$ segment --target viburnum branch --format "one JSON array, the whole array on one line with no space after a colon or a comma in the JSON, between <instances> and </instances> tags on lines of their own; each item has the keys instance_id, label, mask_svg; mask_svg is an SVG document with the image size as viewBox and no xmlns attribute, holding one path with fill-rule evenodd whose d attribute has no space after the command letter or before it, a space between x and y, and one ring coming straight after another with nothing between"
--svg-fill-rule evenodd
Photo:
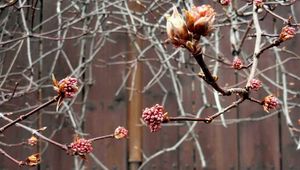
<instances>
[{"instance_id":1,"label":"viburnum branch","mask_svg":"<svg viewBox=\"0 0 300 170\"><path fill-rule=\"evenodd\" d=\"M257 55L259 54L261 41L262 35L262 31L260 26L258 17L257 8L254 4L253 6L252 12L254 27L255 25L256 34L256 38L255 42L254 53L252 57L253 60L251 70L247 80L246 87L249 87L250 85L250 81L254 78L256 70L257 70L258 63L258 59Z\"/></svg>"},{"instance_id":2,"label":"viburnum branch","mask_svg":"<svg viewBox=\"0 0 300 170\"><path fill-rule=\"evenodd\" d=\"M256 58L259 58L260 57L262 53L271 48L277 46L278 46L284 41L279 40L281 39L276 39L274 42L266 46L259 50L259 51L256 56ZM253 62L250 63L246 65L244 65L239 69L247 69L253 65Z\"/></svg>"},{"instance_id":3,"label":"viburnum branch","mask_svg":"<svg viewBox=\"0 0 300 170\"><path fill-rule=\"evenodd\" d=\"M11 144L0 142L1 147L2 146L9 147L13 147L25 145L29 145L28 144L27 142L23 142Z\"/></svg>"},{"instance_id":4,"label":"viburnum branch","mask_svg":"<svg viewBox=\"0 0 300 170\"><path fill-rule=\"evenodd\" d=\"M264 47L257 53L256 57L259 58L262 53L267 50L275 46L279 46L281 42L284 42L279 39L276 39L274 42Z\"/></svg>"},{"instance_id":5,"label":"viburnum branch","mask_svg":"<svg viewBox=\"0 0 300 170\"><path fill-rule=\"evenodd\" d=\"M277 14L270 10L268 6L262 5L263 9L264 9L269 13L275 17L281 20L286 24L289 23L289 19L286 19Z\"/></svg>"},{"instance_id":6,"label":"viburnum branch","mask_svg":"<svg viewBox=\"0 0 300 170\"><path fill-rule=\"evenodd\" d=\"M13 162L20 166L23 165L24 165L26 164L22 161L17 160L11 156L6 152L2 149L0 147L0 153L9 159Z\"/></svg>"},{"instance_id":7,"label":"viburnum branch","mask_svg":"<svg viewBox=\"0 0 300 170\"><path fill-rule=\"evenodd\" d=\"M14 5L17 1L18 0L5 0L5 1L4 5L1 5L0 8L1 9Z\"/></svg>"},{"instance_id":8,"label":"viburnum branch","mask_svg":"<svg viewBox=\"0 0 300 170\"><path fill-rule=\"evenodd\" d=\"M55 97L43 104L39 106L33 110L23 115L19 116L20 117L16 119L7 124L0 128L0 132L3 133L6 129L23 120L24 120L38 111L47 106L57 101L60 97L60 95L59 95Z\"/></svg>"},{"instance_id":9,"label":"viburnum branch","mask_svg":"<svg viewBox=\"0 0 300 170\"><path fill-rule=\"evenodd\" d=\"M1 105L5 103L8 102L14 98L17 88L19 84L20 83L16 82L13 90L11 94L6 96L5 96L4 100L0 102L0 106Z\"/></svg>"},{"instance_id":10,"label":"viburnum branch","mask_svg":"<svg viewBox=\"0 0 300 170\"><path fill-rule=\"evenodd\" d=\"M147 124L150 129L151 132L156 132L160 130L161 128L161 124L163 123L167 123L171 121L195 121L204 122L208 124L212 122L213 120L231 109L236 107L245 100L249 98L249 93L242 93L240 98L220 111L212 115L205 118L189 117L182 116L176 117L172 117L168 116L168 112L165 112L164 106L157 104L149 108L147 106L142 113L142 117L143 121Z\"/></svg>"},{"instance_id":11,"label":"viburnum branch","mask_svg":"<svg viewBox=\"0 0 300 170\"><path fill-rule=\"evenodd\" d=\"M7 100L6 102L11 100L11 98L12 100L14 96L16 91L19 84L20 83L16 82L13 90L11 94Z\"/></svg>"},{"instance_id":12,"label":"viburnum branch","mask_svg":"<svg viewBox=\"0 0 300 170\"><path fill-rule=\"evenodd\" d=\"M106 135L93 138L89 139L90 142L93 142L99 140L111 138L114 138L114 134L109 134L111 135Z\"/></svg>"},{"instance_id":13,"label":"viburnum branch","mask_svg":"<svg viewBox=\"0 0 300 170\"><path fill-rule=\"evenodd\" d=\"M202 54L203 56L211 59L219 62L225 65L229 66L233 65L231 63L225 60L224 56L217 56L217 58L207 54L203 53Z\"/></svg>"},{"instance_id":14,"label":"viburnum branch","mask_svg":"<svg viewBox=\"0 0 300 170\"><path fill-rule=\"evenodd\" d=\"M224 113L236 107L246 99L247 99L246 95L240 98L236 101L231 104L222 110L212 115L205 118L186 117L168 117L164 118L167 119L162 122L163 123L167 123L169 121L201 121L207 123L211 123L214 119L218 117Z\"/></svg>"},{"instance_id":15,"label":"viburnum branch","mask_svg":"<svg viewBox=\"0 0 300 170\"><path fill-rule=\"evenodd\" d=\"M203 79L209 84L216 90L221 93L221 94L226 96L231 95L231 92L230 92L226 90L225 90L219 86L216 82L216 80L209 70L205 62L204 63L202 52L197 53L199 54L194 54L193 57L194 57L201 68L204 74L204 75Z\"/></svg>"},{"instance_id":16,"label":"viburnum branch","mask_svg":"<svg viewBox=\"0 0 300 170\"><path fill-rule=\"evenodd\" d=\"M208 123L211 123L214 119L218 117L222 114L236 107L245 100L247 99L246 95L244 95L244 96L240 98L236 101L231 104L222 110L212 115L205 118L188 117L178 116L180 117L173 117L165 116L163 121L161 122L164 123L168 123L170 121L196 121ZM167 115L166 113L165 115Z\"/></svg>"},{"instance_id":17,"label":"viburnum branch","mask_svg":"<svg viewBox=\"0 0 300 170\"><path fill-rule=\"evenodd\" d=\"M219 112L216 113L212 115L207 117L208 118L203 118L185 117L166 117L164 121L161 123L166 123L169 121L202 121L206 123L211 123L214 119L218 117L224 113L236 107L240 104L246 99L261 105L265 104L264 103L264 102L250 97L248 96L249 94L247 90L243 89L243 90L238 92L243 95L236 101L231 104ZM237 89L239 89L238 87Z\"/></svg>"},{"instance_id":18,"label":"viburnum branch","mask_svg":"<svg viewBox=\"0 0 300 170\"><path fill-rule=\"evenodd\" d=\"M62 149L67 151L67 146L63 144L57 142L45 136L38 132L38 130L36 130L22 124L16 122L16 126L20 127L30 132L34 135L45 141L50 143ZM0 117L7 121L12 122L14 122L14 121L8 118L1 113L0 112Z\"/></svg>"},{"instance_id":19,"label":"viburnum branch","mask_svg":"<svg viewBox=\"0 0 300 170\"><path fill-rule=\"evenodd\" d=\"M252 102L262 105L263 105L263 101L259 100L249 97L247 99Z\"/></svg>"},{"instance_id":20,"label":"viburnum branch","mask_svg":"<svg viewBox=\"0 0 300 170\"><path fill-rule=\"evenodd\" d=\"M245 88L231 88L226 90L231 93L242 94L247 94L250 92Z\"/></svg>"},{"instance_id":21,"label":"viburnum branch","mask_svg":"<svg viewBox=\"0 0 300 170\"><path fill-rule=\"evenodd\" d=\"M236 101L231 104L222 110L212 115L207 118L209 120L205 123L210 123L216 118L222 114L230 110L231 110L231 109L236 107L246 99L245 97L242 97L240 98Z\"/></svg>"},{"instance_id":22,"label":"viburnum branch","mask_svg":"<svg viewBox=\"0 0 300 170\"><path fill-rule=\"evenodd\" d=\"M128 130L123 127L120 126L116 128L113 134L107 135L102 136L89 139L82 138L77 135L75 137L74 141L71 143L67 145L67 153L71 155L77 155L81 157L84 161L86 159L86 155L92 152L93 150L92 142L99 140L110 138L120 139L124 138L128 136Z\"/></svg>"},{"instance_id":23,"label":"viburnum branch","mask_svg":"<svg viewBox=\"0 0 300 170\"><path fill-rule=\"evenodd\" d=\"M28 166L30 167L35 166L39 164L41 160L40 158L40 154L39 153L33 154L27 157L25 160L21 161L18 160L11 156L2 149L0 147L0 153L9 159L13 162L20 166Z\"/></svg>"},{"instance_id":24,"label":"viburnum branch","mask_svg":"<svg viewBox=\"0 0 300 170\"><path fill-rule=\"evenodd\" d=\"M190 117L186 117L180 116L178 117L167 117L165 121L162 122L165 123L166 123L170 121L198 121L202 122L201 121L205 122L209 120L206 118L202 118Z\"/></svg>"},{"instance_id":25,"label":"viburnum branch","mask_svg":"<svg viewBox=\"0 0 300 170\"><path fill-rule=\"evenodd\" d=\"M246 39L248 34L250 31L253 24L253 20L251 20L248 25L246 30L242 38L242 39L238 45L237 49L235 49L236 51L236 55L239 55L242 49L242 47Z\"/></svg>"}]
</instances>

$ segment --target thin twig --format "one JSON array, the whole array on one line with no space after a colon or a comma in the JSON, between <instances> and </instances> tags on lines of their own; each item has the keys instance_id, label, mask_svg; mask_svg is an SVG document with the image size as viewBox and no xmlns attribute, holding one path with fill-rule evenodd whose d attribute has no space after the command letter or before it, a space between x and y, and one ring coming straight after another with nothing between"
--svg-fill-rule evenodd
<instances>
[{"instance_id":1,"label":"thin twig","mask_svg":"<svg viewBox=\"0 0 300 170\"><path fill-rule=\"evenodd\" d=\"M24 120L38 111L47 106L57 101L60 97L61 96L57 96L55 97L43 104L31 111L23 115L19 116L19 118L18 118L13 121L12 121L9 123L0 128L0 133L3 133L6 129L15 124L23 120Z\"/></svg>"},{"instance_id":2,"label":"thin twig","mask_svg":"<svg viewBox=\"0 0 300 170\"><path fill-rule=\"evenodd\" d=\"M111 138L114 138L114 134L109 134L111 135L106 135L93 138L89 139L89 141L93 142L99 140Z\"/></svg>"},{"instance_id":3,"label":"thin twig","mask_svg":"<svg viewBox=\"0 0 300 170\"><path fill-rule=\"evenodd\" d=\"M206 118L200 118L190 117L186 117L180 116L182 117L169 117L168 116L167 121L201 121L206 122L210 120Z\"/></svg>"},{"instance_id":4,"label":"thin twig","mask_svg":"<svg viewBox=\"0 0 300 170\"><path fill-rule=\"evenodd\" d=\"M197 54L195 54L193 55L197 62L201 68L205 76L203 77L205 81L209 84L216 90L221 93L221 94L227 96L232 94L229 91L225 90L219 86L216 82L216 80L212 75L208 68L203 59L203 56L201 52Z\"/></svg>"},{"instance_id":5,"label":"thin twig","mask_svg":"<svg viewBox=\"0 0 300 170\"><path fill-rule=\"evenodd\" d=\"M0 153L9 159L13 162L20 166L23 165L25 165L25 162L16 160L16 159L11 156L2 149L0 147Z\"/></svg>"},{"instance_id":6,"label":"thin twig","mask_svg":"<svg viewBox=\"0 0 300 170\"><path fill-rule=\"evenodd\" d=\"M45 141L50 143L66 151L68 150L67 146L63 144L61 144L43 135L39 132L38 131L38 130L33 129L29 127L19 123L15 123L16 125L17 126L22 128L28 131L34 135ZM10 119L5 116L1 113L0 112L0 117L7 121L12 122L14 121Z\"/></svg>"}]
</instances>

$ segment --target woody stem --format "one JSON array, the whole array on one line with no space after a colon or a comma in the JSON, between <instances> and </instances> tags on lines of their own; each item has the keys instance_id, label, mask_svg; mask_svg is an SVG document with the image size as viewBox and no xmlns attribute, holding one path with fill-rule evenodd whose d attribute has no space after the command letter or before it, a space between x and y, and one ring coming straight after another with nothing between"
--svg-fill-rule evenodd
<instances>
[{"instance_id":1,"label":"woody stem","mask_svg":"<svg viewBox=\"0 0 300 170\"><path fill-rule=\"evenodd\" d=\"M109 134L111 135L106 135L93 138L89 139L90 143L91 142L104 139L110 138L114 138L114 134Z\"/></svg>"},{"instance_id":2,"label":"woody stem","mask_svg":"<svg viewBox=\"0 0 300 170\"><path fill-rule=\"evenodd\" d=\"M218 117L222 114L236 107L245 100L248 99L247 96L244 96L238 99L238 100L227 106L227 107L220 111L212 115L205 118L188 117L167 117L163 123L166 123L170 121L201 121L207 123L211 123L214 119Z\"/></svg>"},{"instance_id":3,"label":"woody stem","mask_svg":"<svg viewBox=\"0 0 300 170\"><path fill-rule=\"evenodd\" d=\"M7 153L2 149L0 147L0 154L4 155L6 157L15 163L19 165L22 165L22 161L19 161L14 158Z\"/></svg>"},{"instance_id":4,"label":"woody stem","mask_svg":"<svg viewBox=\"0 0 300 170\"><path fill-rule=\"evenodd\" d=\"M47 106L55 102L59 99L60 95L59 95L55 97L43 104L39 106L33 110L25 114L20 116L16 119L12 121L0 128L0 133L3 133L6 129L15 124L23 120L24 120L38 111Z\"/></svg>"},{"instance_id":5,"label":"woody stem","mask_svg":"<svg viewBox=\"0 0 300 170\"><path fill-rule=\"evenodd\" d=\"M184 117L180 116L182 117L168 117L168 121L201 121L205 122L209 120L206 118L202 118L188 117Z\"/></svg>"},{"instance_id":6,"label":"woody stem","mask_svg":"<svg viewBox=\"0 0 300 170\"><path fill-rule=\"evenodd\" d=\"M221 93L223 95L227 96L231 95L231 92L227 90L225 90L219 86L216 82L216 81L209 70L205 62L204 61L203 56L201 51L195 54L193 54L193 56L197 62L198 64L201 68L205 76L204 75L204 80L209 84L217 91Z\"/></svg>"},{"instance_id":7,"label":"woody stem","mask_svg":"<svg viewBox=\"0 0 300 170\"><path fill-rule=\"evenodd\" d=\"M38 132L38 130L33 129L24 125L20 123L15 123L16 125L17 126L22 128L28 131L34 135L45 141L50 143L66 151L68 150L67 146L63 144L57 142L45 136ZM12 122L14 121L8 118L2 114L0 112L0 118L2 118L7 121Z\"/></svg>"}]
</instances>

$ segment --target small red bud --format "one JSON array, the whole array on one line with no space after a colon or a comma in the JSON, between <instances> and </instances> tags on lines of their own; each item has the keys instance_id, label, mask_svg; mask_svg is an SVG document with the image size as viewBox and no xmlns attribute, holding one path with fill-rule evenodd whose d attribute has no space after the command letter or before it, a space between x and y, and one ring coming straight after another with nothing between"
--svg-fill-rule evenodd
<instances>
[{"instance_id":1,"label":"small red bud","mask_svg":"<svg viewBox=\"0 0 300 170\"><path fill-rule=\"evenodd\" d=\"M270 96L266 96L264 99L263 103L263 107L266 112L268 112L272 109L275 109L279 104L279 100L275 97L272 95L268 95Z\"/></svg>"},{"instance_id":2,"label":"small red bud","mask_svg":"<svg viewBox=\"0 0 300 170\"><path fill-rule=\"evenodd\" d=\"M240 59L237 57L235 57L232 63L232 66L233 68L238 70L242 68L243 64L241 60L242 59Z\"/></svg>"},{"instance_id":3,"label":"small red bud","mask_svg":"<svg viewBox=\"0 0 300 170\"><path fill-rule=\"evenodd\" d=\"M250 88L256 91L262 86L262 82L261 81L256 79L252 79L250 82Z\"/></svg>"}]
</instances>

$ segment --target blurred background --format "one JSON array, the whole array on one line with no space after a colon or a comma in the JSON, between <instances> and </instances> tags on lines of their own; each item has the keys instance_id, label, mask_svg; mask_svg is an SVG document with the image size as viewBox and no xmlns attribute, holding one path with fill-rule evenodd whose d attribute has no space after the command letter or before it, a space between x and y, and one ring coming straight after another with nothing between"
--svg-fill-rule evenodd
<instances>
[{"instance_id":1,"label":"blurred background","mask_svg":"<svg viewBox=\"0 0 300 170\"><path fill-rule=\"evenodd\" d=\"M166 43L166 14L171 14L171 9L174 4L181 13L195 5L210 4L217 13L214 32L209 36L201 38L201 44L206 62L213 74L218 76L218 84L224 88L245 87L250 69L234 70L230 65L235 55L233 49L244 39L239 56L245 65L251 63L256 37L256 30L252 24L253 14L253 4L245 0L233 0L231 5L223 6L217 1L198 1L186 0L180 1L114 0L1 0L0 5L0 113L12 113L9 117L13 119L31 110L56 95L52 86L51 73L59 80L67 76L73 76L79 79L80 89L78 95L73 100L65 100L57 113L54 105L45 108L21 123L36 129L48 127L42 134L65 145L72 142L75 134L88 138L110 134L120 125L129 129L129 138L125 140L103 140L93 143L94 151L87 158L85 162L78 157L67 155L63 150L40 140L37 146L8 146L27 140L32 135L21 128L13 126L0 135L0 147L18 160L25 160L27 156L37 152L42 153L42 161L40 165L31 169L109 169L113 170L138 169L168 169L193 170L208 169L232 170L243 169L247 170L268 169L272 170L285 169L291 170L300 168L299 156L300 141L299 109L300 80L299 69L300 59L298 46L300 39L297 35L292 39L264 52L260 58L256 77L263 82L263 89L251 92L251 96L259 100L272 93L280 100L281 106L267 114L260 105L247 101L216 119L210 124L189 122L165 123L159 132L152 133L141 119L143 109L158 103L164 106L170 116L193 116L206 117L223 109L237 99L235 95L221 96L196 75L201 69L188 51L182 48L176 48L171 44ZM263 34L261 48L275 40L285 24L282 19L293 15L292 23L298 23L300 3L295 1L276 0L265 2L265 9L258 9L259 21ZM0 156L0 169L26 169L29 167L19 167L4 156ZM12 99L10 97L15 87L15 83L19 83ZM1 127L8 122L0 119Z\"/></svg>"}]
</instances>

